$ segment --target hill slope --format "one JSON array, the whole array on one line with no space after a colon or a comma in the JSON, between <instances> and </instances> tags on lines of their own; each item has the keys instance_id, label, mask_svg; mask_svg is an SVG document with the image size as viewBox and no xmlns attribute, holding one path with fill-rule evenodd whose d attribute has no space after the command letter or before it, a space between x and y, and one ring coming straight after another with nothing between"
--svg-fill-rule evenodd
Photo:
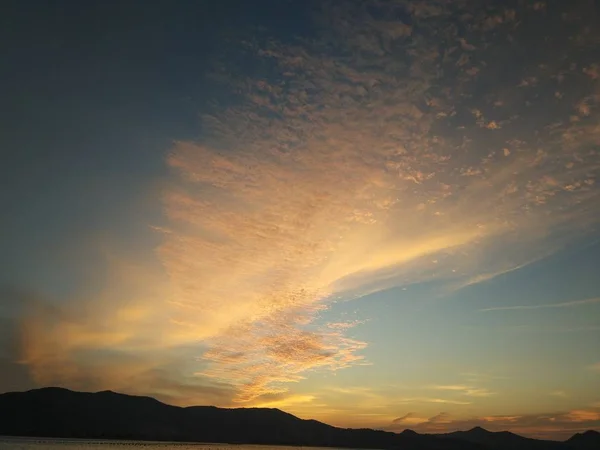
<instances>
[{"instance_id":1,"label":"hill slope","mask_svg":"<svg viewBox=\"0 0 600 450\"><path fill-rule=\"evenodd\" d=\"M305 446L329 446L357 448L405 448L413 450L482 450L482 445L446 440L435 437L410 433L398 434L367 429L342 429L312 420L303 420L277 409L255 408L226 409L207 406L181 408L164 404L152 398L132 396L107 391L95 393L76 392L59 388L46 388L23 392L0 394L0 435L51 437L154 440L300 445Z\"/></svg>"},{"instance_id":2,"label":"hill slope","mask_svg":"<svg viewBox=\"0 0 600 450\"><path fill-rule=\"evenodd\" d=\"M567 442L572 445L577 447L580 449L590 449L588 450L596 449L600 449L600 432L590 430L585 432L576 434L570 438Z\"/></svg>"}]
</instances>

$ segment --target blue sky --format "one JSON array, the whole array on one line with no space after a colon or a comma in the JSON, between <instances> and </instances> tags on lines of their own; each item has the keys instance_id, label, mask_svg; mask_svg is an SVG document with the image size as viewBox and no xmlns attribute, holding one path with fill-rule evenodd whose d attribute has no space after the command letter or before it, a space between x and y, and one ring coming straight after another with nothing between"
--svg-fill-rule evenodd
<instances>
[{"instance_id":1,"label":"blue sky","mask_svg":"<svg viewBox=\"0 0 600 450\"><path fill-rule=\"evenodd\" d=\"M431 432L478 426L557 438L600 425L600 304L598 210L600 69L594 52L599 36L586 2L458 3L451 7L436 1L357 2L237 1L168 4L59 2L34 7L13 1L2 19L2 48L8 70L2 71L2 205L0 270L0 391L55 385L86 390L108 389L154 396L171 403L228 406L273 406L338 425Z\"/></svg>"}]
</instances>

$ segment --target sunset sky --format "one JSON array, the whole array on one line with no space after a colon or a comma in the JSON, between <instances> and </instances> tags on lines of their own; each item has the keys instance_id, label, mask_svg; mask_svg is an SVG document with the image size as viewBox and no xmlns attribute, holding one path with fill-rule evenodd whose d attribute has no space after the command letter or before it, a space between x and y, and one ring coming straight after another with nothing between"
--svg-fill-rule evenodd
<instances>
[{"instance_id":1,"label":"sunset sky","mask_svg":"<svg viewBox=\"0 0 600 450\"><path fill-rule=\"evenodd\" d=\"M340 426L435 432L481 427L561 440L578 431L600 428L600 11L594 0L544 1L514 0L200 0L175 2L9 1L0 16L1 67L0 177L0 392L55 385L85 391L111 390L154 397L176 405L208 404L226 407L266 406Z\"/></svg>"}]
</instances>

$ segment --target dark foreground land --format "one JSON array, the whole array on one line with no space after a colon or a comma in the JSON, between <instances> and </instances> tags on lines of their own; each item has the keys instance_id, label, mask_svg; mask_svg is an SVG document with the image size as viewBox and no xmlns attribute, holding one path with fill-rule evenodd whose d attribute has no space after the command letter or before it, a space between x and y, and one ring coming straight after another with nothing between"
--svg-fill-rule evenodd
<instances>
[{"instance_id":1,"label":"dark foreground land","mask_svg":"<svg viewBox=\"0 0 600 450\"><path fill-rule=\"evenodd\" d=\"M132 396L106 391L95 393L76 392L60 388L46 388L29 391L0 394L0 435L42 437L188 442L205 442L222 443L387 449L428 450L600 450L600 433L593 431L577 434L565 442L548 441L525 438L509 432L490 432L478 427L468 431L436 435L422 435L409 430L397 433L366 429L342 429L313 420L303 420L277 409L259 408L224 409L210 406L178 407L165 404L153 398Z\"/></svg>"}]
</instances>

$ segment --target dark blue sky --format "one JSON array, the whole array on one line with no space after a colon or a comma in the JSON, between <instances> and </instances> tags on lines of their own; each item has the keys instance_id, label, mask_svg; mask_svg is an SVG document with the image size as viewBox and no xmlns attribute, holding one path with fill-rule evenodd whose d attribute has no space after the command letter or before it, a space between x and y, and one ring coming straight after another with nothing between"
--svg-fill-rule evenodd
<instances>
[{"instance_id":1,"label":"dark blue sky","mask_svg":"<svg viewBox=\"0 0 600 450\"><path fill-rule=\"evenodd\" d=\"M140 232L140 217L150 223L160 222L160 206L147 198L148 189L159 189L160 180L166 173L164 158L173 140L195 138L201 133L199 116L212 104L227 102L227 95L218 95L219 85L210 81L211 71L239 45L236 37L264 27L288 37L306 27L309 10L296 2L262 1L250 3L241 1L155 2L144 4L137 2L8 2L2 17L2 121L1 146L5 155L0 174L3 180L1 233L9 244L2 256L3 282L17 282L43 259L46 267L66 241L81 238L92 230L120 234L126 240Z\"/></svg>"}]
</instances>

